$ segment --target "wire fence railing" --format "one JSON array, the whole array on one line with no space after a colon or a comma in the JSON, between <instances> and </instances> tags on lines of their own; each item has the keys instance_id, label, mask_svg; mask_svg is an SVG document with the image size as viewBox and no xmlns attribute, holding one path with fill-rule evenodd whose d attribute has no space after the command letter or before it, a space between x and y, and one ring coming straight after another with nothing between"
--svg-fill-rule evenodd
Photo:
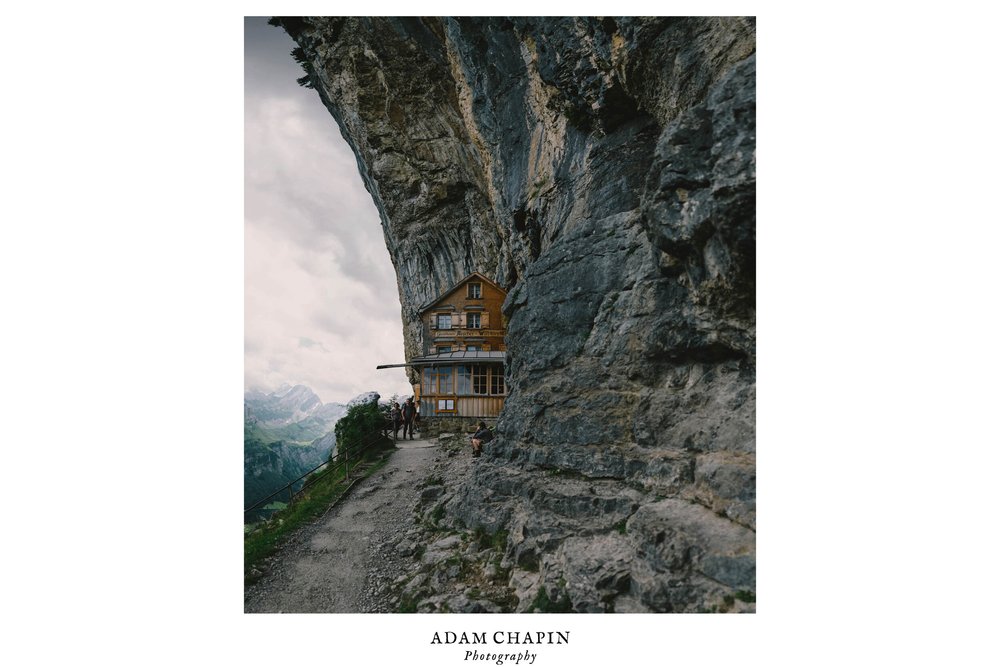
<instances>
[{"instance_id":1,"label":"wire fence railing","mask_svg":"<svg viewBox=\"0 0 1000 667\"><path fill-rule=\"evenodd\" d=\"M253 510L284 494L288 493L288 504L292 503L296 497L320 480L325 478L338 469L343 471L345 481L349 481L353 464L355 470L365 459L364 454L388 438L388 432L392 432L392 426L388 425L381 428L376 435L360 446L338 447L337 454L291 481L267 496L245 508L244 515ZM303 482L299 489L294 487L301 482Z\"/></svg>"}]
</instances>

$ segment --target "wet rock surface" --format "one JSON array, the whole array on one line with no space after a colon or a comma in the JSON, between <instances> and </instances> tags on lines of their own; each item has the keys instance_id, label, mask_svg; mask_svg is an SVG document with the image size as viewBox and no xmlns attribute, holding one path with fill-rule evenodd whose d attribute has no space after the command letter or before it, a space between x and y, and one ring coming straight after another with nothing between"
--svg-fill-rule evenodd
<instances>
[{"instance_id":1,"label":"wet rock surface","mask_svg":"<svg viewBox=\"0 0 1000 667\"><path fill-rule=\"evenodd\" d=\"M507 288L507 400L494 440L465 476L425 487L422 502L438 513L434 526L505 538L498 570L517 598L516 609L596 611L745 611L753 608L755 580L755 21L703 18L419 19L311 18L283 22L303 51L311 80L358 157L361 174L378 208L398 280L408 357L422 350L418 308L465 275L478 270ZM467 571L446 556L417 589L429 591L462 579ZM472 598L433 598L420 599L424 608L489 606ZM411 536L416 552L427 536Z\"/></svg>"}]
</instances>

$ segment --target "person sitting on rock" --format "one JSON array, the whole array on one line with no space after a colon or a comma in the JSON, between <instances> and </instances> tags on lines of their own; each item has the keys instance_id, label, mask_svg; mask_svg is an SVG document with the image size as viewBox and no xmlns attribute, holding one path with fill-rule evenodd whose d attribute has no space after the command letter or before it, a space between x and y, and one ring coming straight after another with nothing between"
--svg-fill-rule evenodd
<instances>
[{"instance_id":1,"label":"person sitting on rock","mask_svg":"<svg viewBox=\"0 0 1000 667\"><path fill-rule=\"evenodd\" d=\"M486 426L485 422L479 420L478 425L478 429L472 437L471 442L473 450L473 456L478 457L481 455L482 445L487 442L491 441L494 437L491 431Z\"/></svg>"}]
</instances>

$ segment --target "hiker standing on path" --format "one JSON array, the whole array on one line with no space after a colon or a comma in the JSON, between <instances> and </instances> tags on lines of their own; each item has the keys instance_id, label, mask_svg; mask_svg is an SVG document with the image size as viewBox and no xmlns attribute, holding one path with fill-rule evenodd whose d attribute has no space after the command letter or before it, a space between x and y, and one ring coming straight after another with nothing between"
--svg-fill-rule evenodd
<instances>
[{"instance_id":1,"label":"hiker standing on path","mask_svg":"<svg viewBox=\"0 0 1000 667\"><path fill-rule=\"evenodd\" d=\"M402 409L403 425L403 439L406 439L407 434L407 430L409 430L410 439L414 440L413 425L416 410L412 396L405 401Z\"/></svg>"},{"instance_id":2,"label":"hiker standing on path","mask_svg":"<svg viewBox=\"0 0 1000 667\"><path fill-rule=\"evenodd\" d=\"M398 433L399 429L402 424L402 413L399 404L393 401L390 416L394 435L394 439L398 439Z\"/></svg>"}]
</instances>

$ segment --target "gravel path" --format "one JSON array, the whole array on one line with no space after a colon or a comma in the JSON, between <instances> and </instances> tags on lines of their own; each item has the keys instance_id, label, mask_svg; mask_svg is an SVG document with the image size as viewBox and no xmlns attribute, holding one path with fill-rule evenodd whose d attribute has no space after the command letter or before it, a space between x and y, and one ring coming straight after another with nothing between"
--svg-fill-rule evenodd
<instances>
[{"instance_id":1,"label":"gravel path","mask_svg":"<svg viewBox=\"0 0 1000 667\"><path fill-rule=\"evenodd\" d=\"M345 499L324 517L295 533L270 563L270 573L245 591L245 613L310 613L395 611L388 597L388 584L406 570L408 560L398 558L392 548L412 522L412 510L420 495L418 485L429 474L439 452L436 441L415 440L400 442L384 468L356 485Z\"/></svg>"}]
</instances>

